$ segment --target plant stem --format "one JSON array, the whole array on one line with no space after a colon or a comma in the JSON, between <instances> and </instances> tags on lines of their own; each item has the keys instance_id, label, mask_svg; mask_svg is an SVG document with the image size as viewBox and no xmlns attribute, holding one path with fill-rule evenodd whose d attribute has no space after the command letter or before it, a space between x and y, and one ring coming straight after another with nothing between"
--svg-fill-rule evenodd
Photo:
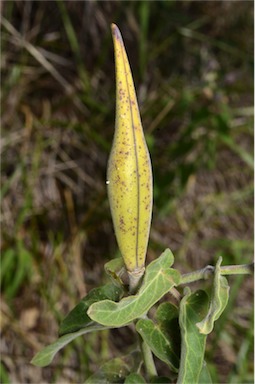
<instances>
[{"instance_id":1,"label":"plant stem","mask_svg":"<svg viewBox=\"0 0 255 384\"><path fill-rule=\"evenodd\" d=\"M142 280L143 274L144 276L145 268L143 267L139 269L132 272L129 272L128 270L129 282L129 290L130 294L135 294L137 291Z\"/></svg>"},{"instance_id":2,"label":"plant stem","mask_svg":"<svg viewBox=\"0 0 255 384\"><path fill-rule=\"evenodd\" d=\"M153 356L151 350L146 342L145 343L139 335L139 337L140 345L143 357L145 367L149 377L149 379L153 379L151 378L158 376L154 361Z\"/></svg>"},{"instance_id":3,"label":"plant stem","mask_svg":"<svg viewBox=\"0 0 255 384\"><path fill-rule=\"evenodd\" d=\"M182 275L180 284L185 284L194 282L202 279L207 280L210 275L214 273L216 267L209 265L204 268L196 271L185 274ZM225 275L246 274L252 274L253 272L254 267L254 263L249 264L239 265L224 266L220 268L221 272L221 275Z\"/></svg>"}]
</instances>

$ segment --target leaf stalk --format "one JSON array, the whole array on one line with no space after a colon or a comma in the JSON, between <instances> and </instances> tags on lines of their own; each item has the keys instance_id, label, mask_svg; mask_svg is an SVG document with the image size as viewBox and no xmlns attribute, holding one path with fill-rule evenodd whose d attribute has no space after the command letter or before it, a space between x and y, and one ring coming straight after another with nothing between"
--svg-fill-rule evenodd
<instances>
[{"instance_id":1,"label":"leaf stalk","mask_svg":"<svg viewBox=\"0 0 255 384\"><path fill-rule=\"evenodd\" d=\"M205 280L209 278L214 272L216 267L209 265L204 268L193 272L192 272L181 275L180 285L185 284L191 283L200 280ZM250 263L252 264L234 265L220 267L220 274L223 275L227 275L248 274L252 274L254 270L254 263Z\"/></svg>"},{"instance_id":2,"label":"leaf stalk","mask_svg":"<svg viewBox=\"0 0 255 384\"><path fill-rule=\"evenodd\" d=\"M142 352L145 368L150 380L158 376L154 361L151 349L150 348L146 342L139 336L140 347Z\"/></svg>"}]
</instances>

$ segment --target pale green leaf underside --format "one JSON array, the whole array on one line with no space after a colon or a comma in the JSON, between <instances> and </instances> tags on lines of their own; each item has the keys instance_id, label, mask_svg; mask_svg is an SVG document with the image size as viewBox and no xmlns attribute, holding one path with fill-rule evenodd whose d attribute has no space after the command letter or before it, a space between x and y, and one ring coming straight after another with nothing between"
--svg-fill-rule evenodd
<instances>
[{"instance_id":1,"label":"pale green leaf underside","mask_svg":"<svg viewBox=\"0 0 255 384\"><path fill-rule=\"evenodd\" d=\"M73 340L77 337L82 335L93 331L97 331L107 329L111 328L110 327L106 327L98 324L93 323L87 327L76 332L70 333L66 335L62 336L53 343L49 345L37 353L31 361L32 364L36 366L43 367L49 365L52 361L58 351L64 347Z\"/></svg>"},{"instance_id":2,"label":"pale green leaf underside","mask_svg":"<svg viewBox=\"0 0 255 384\"><path fill-rule=\"evenodd\" d=\"M168 248L159 258L155 260L147 267L142 285L138 293L123 299L117 303L110 300L104 300L91 305L87 313L91 319L101 324L108 326L113 326L118 327L123 326L140 317L146 313L156 302L174 286L179 284L180 276L179 271L169 268L173 263L174 258L170 250Z\"/></svg>"},{"instance_id":3,"label":"pale green leaf underside","mask_svg":"<svg viewBox=\"0 0 255 384\"><path fill-rule=\"evenodd\" d=\"M179 319L181 331L181 358L178 379L177 384L183 384L198 383L201 372L203 366L206 336L199 333L196 323L204 317L208 310L208 299L207 294L203 291L198 291L194 293L189 293L183 297L180 306L180 315Z\"/></svg>"},{"instance_id":4,"label":"pale green leaf underside","mask_svg":"<svg viewBox=\"0 0 255 384\"><path fill-rule=\"evenodd\" d=\"M222 259L223 258L219 258L215 268L213 291L212 295L209 309L207 314L204 319L196 324L201 334L206 334L206 335L212 332L214 323L220 316L224 310L228 302L229 296L229 287L228 282L226 278L220 274L220 267Z\"/></svg>"},{"instance_id":5,"label":"pale green leaf underside","mask_svg":"<svg viewBox=\"0 0 255 384\"><path fill-rule=\"evenodd\" d=\"M210 373L207 366L206 362L204 362L200 373L198 384L212 384L212 381Z\"/></svg>"}]
</instances>

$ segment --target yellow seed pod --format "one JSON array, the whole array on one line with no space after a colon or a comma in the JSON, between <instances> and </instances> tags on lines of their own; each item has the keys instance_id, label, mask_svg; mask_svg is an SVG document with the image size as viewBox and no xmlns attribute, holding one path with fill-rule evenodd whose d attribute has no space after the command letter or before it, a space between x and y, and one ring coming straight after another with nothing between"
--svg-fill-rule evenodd
<instances>
[{"instance_id":1,"label":"yellow seed pod","mask_svg":"<svg viewBox=\"0 0 255 384\"><path fill-rule=\"evenodd\" d=\"M143 274L151 222L152 204L153 195L152 186L152 173L150 157L144 136L130 67L120 31L116 25L112 24L112 33L114 45L116 76L116 115L114 139L108 164L107 179L108 193L112 217L116 236L119 247L129 274L140 276Z\"/></svg>"}]
</instances>

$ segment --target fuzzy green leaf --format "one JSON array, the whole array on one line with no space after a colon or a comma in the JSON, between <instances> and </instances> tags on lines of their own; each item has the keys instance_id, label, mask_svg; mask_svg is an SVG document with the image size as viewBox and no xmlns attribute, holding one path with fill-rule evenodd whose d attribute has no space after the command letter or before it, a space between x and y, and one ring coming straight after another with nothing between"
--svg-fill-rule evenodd
<instances>
[{"instance_id":1,"label":"fuzzy green leaf","mask_svg":"<svg viewBox=\"0 0 255 384\"><path fill-rule=\"evenodd\" d=\"M131 373L130 376L129 374L125 380L124 384L141 384L146 383L143 377L139 374L135 373Z\"/></svg>"},{"instance_id":2,"label":"fuzzy green leaf","mask_svg":"<svg viewBox=\"0 0 255 384\"><path fill-rule=\"evenodd\" d=\"M209 303L207 294L201 290L194 293L188 292L181 301L180 306L180 315L179 320L181 331L181 358L179 371L177 384L183 384L198 383L200 375L203 365L205 348L206 336L199 333L196 323L204 317L208 310Z\"/></svg>"},{"instance_id":3,"label":"fuzzy green leaf","mask_svg":"<svg viewBox=\"0 0 255 384\"><path fill-rule=\"evenodd\" d=\"M106 327L98 324L92 323L92 324L83 329L79 330L79 331L62 336L57 340L53 343L49 345L37 353L31 361L32 364L39 367L43 367L49 365L52 361L58 351L64 347L73 340L77 337L90 332L108 329L111 327Z\"/></svg>"},{"instance_id":4,"label":"fuzzy green leaf","mask_svg":"<svg viewBox=\"0 0 255 384\"><path fill-rule=\"evenodd\" d=\"M104 384L123 383L125 379L132 371L136 370L137 365L137 361L141 360L140 352L136 352L120 358L115 358L105 363L100 367L98 371L88 378L85 382L85 384Z\"/></svg>"},{"instance_id":5,"label":"fuzzy green leaf","mask_svg":"<svg viewBox=\"0 0 255 384\"><path fill-rule=\"evenodd\" d=\"M201 372L200 373L198 384L212 384L212 381L210 373L207 366L206 362L204 361Z\"/></svg>"},{"instance_id":6,"label":"fuzzy green leaf","mask_svg":"<svg viewBox=\"0 0 255 384\"><path fill-rule=\"evenodd\" d=\"M178 339L179 332L178 319L178 312L177 308L173 305L169 303L162 303L158 309L156 315L157 325L152 320L148 319L141 319L137 322L136 327L138 332L156 356L167 364L172 371L177 372L178 370L179 364L178 341L176 344L176 335Z\"/></svg>"},{"instance_id":7,"label":"fuzzy green leaf","mask_svg":"<svg viewBox=\"0 0 255 384\"><path fill-rule=\"evenodd\" d=\"M128 284L128 277L123 258L122 257L118 257L118 258L113 259L106 263L104 267L105 270L108 275L111 279L114 284L121 287Z\"/></svg>"},{"instance_id":8,"label":"fuzzy green leaf","mask_svg":"<svg viewBox=\"0 0 255 384\"><path fill-rule=\"evenodd\" d=\"M156 319L160 326L162 330L167 336L170 341L171 339L171 344L179 360L180 354L180 349L181 339L179 323L178 319L179 315L179 311L177 307L170 303L166 302L159 305L156 314ZM179 366L179 361L177 365Z\"/></svg>"},{"instance_id":9,"label":"fuzzy green leaf","mask_svg":"<svg viewBox=\"0 0 255 384\"><path fill-rule=\"evenodd\" d=\"M206 334L206 335L212 332L214 323L220 316L224 310L228 302L229 296L229 287L228 282L226 278L220 274L220 267L222 258L220 257L216 265L215 269L213 289L210 305L208 312L204 319L196 324L201 334Z\"/></svg>"},{"instance_id":10,"label":"fuzzy green leaf","mask_svg":"<svg viewBox=\"0 0 255 384\"><path fill-rule=\"evenodd\" d=\"M62 322L60 326L59 334L62 336L66 334L75 332L87 326L92 323L92 321L87 314L87 311L90 305L94 303L105 299L109 299L115 301L119 300L123 292L121 288L116 286L112 284L107 284L107 285L93 289L88 293L88 295L83 298L80 303L76 305L74 309L70 312Z\"/></svg>"},{"instance_id":11,"label":"fuzzy green leaf","mask_svg":"<svg viewBox=\"0 0 255 384\"><path fill-rule=\"evenodd\" d=\"M179 284L180 276L179 271L169 268L173 262L173 256L170 250L167 249L159 258L154 261L147 267L142 285L138 293L134 295L127 297L116 303L112 301L106 300L92 304L88 310L88 314L91 319L101 324L118 327L123 326L140 317L146 313L156 302L174 286Z\"/></svg>"}]
</instances>

